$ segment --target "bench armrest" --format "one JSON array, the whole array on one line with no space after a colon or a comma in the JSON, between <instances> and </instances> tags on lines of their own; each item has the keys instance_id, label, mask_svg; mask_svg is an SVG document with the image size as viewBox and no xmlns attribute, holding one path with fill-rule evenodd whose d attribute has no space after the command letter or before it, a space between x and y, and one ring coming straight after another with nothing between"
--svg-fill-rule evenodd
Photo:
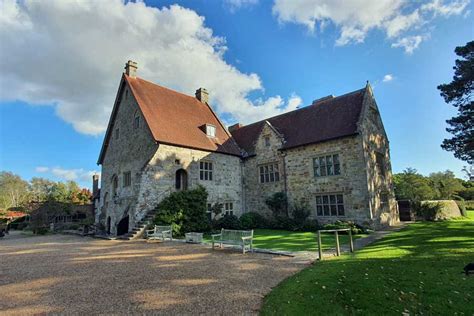
<instances>
[{"instance_id":1,"label":"bench armrest","mask_svg":"<svg viewBox=\"0 0 474 316\"><path fill-rule=\"evenodd\" d=\"M163 234L166 233L171 233L171 230L165 230L163 231L159 232Z\"/></svg>"},{"instance_id":2,"label":"bench armrest","mask_svg":"<svg viewBox=\"0 0 474 316\"><path fill-rule=\"evenodd\" d=\"M223 234L219 233L221 234L213 234L211 235L212 239L213 241L215 237L219 237Z\"/></svg>"},{"instance_id":3,"label":"bench armrest","mask_svg":"<svg viewBox=\"0 0 474 316\"><path fill-rule=\"evenodd\" d=\"M241 237L243 241L244 240L250 240L254 238L251 236L244 236L246 237Z\"/></svg>"}]
</instances>

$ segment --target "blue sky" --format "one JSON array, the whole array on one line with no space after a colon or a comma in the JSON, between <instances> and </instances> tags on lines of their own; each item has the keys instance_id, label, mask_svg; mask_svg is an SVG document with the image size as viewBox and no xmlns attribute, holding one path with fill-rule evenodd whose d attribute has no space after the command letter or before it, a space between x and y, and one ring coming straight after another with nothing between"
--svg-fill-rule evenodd
<instances>
[{"instance_id":1,"label":"blue sky","mask_svg":"<svg viewBox=\"0 0 474 316\"><path fill-rule=\"evenodd\" d=\"M340 95L363 87L367 79L372 84L390 142L393 172L399 172L408 167L413 167L424 174L449 169L462 176L461 168L466 164L440 148L441 141L447 136L445 120L455 115L454 108L444 103L435 86L451 81L455 57L453 49L473 39L472 4L467 1L390 2L386 7L371 6L375 0L359 0L367 3L367 16L353 17L358 8L334 7L332 12L318 13L318 4L328 1L309 0L300 2L243 0L195 0L191 1L148 1L139 4L117 1L70 6L53 1L25 5L1 0L0 41L9 44L0 48L1 67L6 72L0 81L0 169L14 172L27 179L38 176L59 180L73 179L87 187L92 173L101 169L96 164L104 132L124 63L128 58L138 60L139 76L190 94L201 85L211 90L212 104L228 124L238 121L247 123L303 105L309 105L312 100L329 94ZM93 14L87 11L87 6L98 6ZM94 23L112 26L94 28ZM310 15L305 4L314 9Z\"/></svg>"}]
</instances>

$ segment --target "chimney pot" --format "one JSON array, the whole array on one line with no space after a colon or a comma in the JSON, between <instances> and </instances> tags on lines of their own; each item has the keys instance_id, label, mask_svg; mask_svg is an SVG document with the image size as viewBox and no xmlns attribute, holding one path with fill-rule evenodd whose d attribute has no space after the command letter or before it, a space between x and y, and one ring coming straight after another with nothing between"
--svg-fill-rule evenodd
<instances>
[{"instance_id":1,"label":"chimney pot","mask_svg":"<svg viewBox=\"0 0 474 316\"><path fill-rule=\"evenodd\" d=\"M239 123L237 123L233 125L228 127L228 131L231 133L241 128L243 125Z\"/></svg>"},{"instance_id":2,"label":"chimney pot","mask_svg":"<svg viewBox=\"0 0 474 316\"><path fill-rule=\"evenodd\" d=\"M98 174L94 174L92 177L93 183L93 195L95 198L98 192L99 184L99 176Z\"/></svg>"},{"instance_id":3,"label":"chimney pot","mask_svg":"<svg viewBox=\"0 0 474 316\"><path fill-rule=\"evenodd\" d=\"M203 103L208 103L209 99L209 92L204 88L199 88L198 90L197 88L195 95L197 99Z\"/></svg>"},{"instance_id":4,"label":"chimney pot","mask_svg":"<svg viewBox=\"0 0 474 316\"><path fill-rule=\"evenodd\" d=\"M133 78L136 78L137 67L137 63L133 61L129 60L125 65L125 74Z\"/></svg>"}]
</instances>

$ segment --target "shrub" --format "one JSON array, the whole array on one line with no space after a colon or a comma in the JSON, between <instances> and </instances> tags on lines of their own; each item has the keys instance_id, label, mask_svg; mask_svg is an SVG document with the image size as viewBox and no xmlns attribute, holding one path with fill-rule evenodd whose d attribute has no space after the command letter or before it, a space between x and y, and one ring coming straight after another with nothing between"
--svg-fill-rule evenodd
<instances>
[{"instance_id":1,"label":"shrub","mask_svg":"<svg viewBox=\"0 0 474 316\"><path fill-rule=\"evenodd\" d=\"M314 232L320 229L321 227L319 223L316 219L311 220L307 219L301 226L300 229L301 231L310 232Z\"/></svg>"},{"instance_id":2,"label":"shrub","mask_svg":"<svg viewBox=\"0 0 474 316\"><path fill-rule=\"evenodd\" d=\"M412 202L412 207L417 217L423 220L428 221L435 221L440 213L442 212L442 207L441 203L437 202L432 203L430 202Z\"/></svg>"},{"instance_id":3,"label":"shrub","mask_svg":"<svg viewBox=\"0 0 474 316\"><path fill-rule=\"evenodd\" d=\"M466 200L465 202L465 206L467 210L474 210L474 200Z\"/></svg>"},{"instance_id":4,"label":"shrub","mask_svg":"<svg viewBox=\"0 0 474 316\"><path fill-rule=\"evenodd\" d=\"M214 216L214 218L219 217L220 213L221 215L223 211L223 205L222 203L218 203L216 202L211 208L210 210Z\"/></svg>"},{"instance_id":5,"label":"shrub","mask_svg":"<svg viewBox=\"0 0 474 316\"><path fill-rule=\"evenodd\" d=\"M270 221L268 226L272 229L276 229L294 231L298 230L298 226L294 220L294 219L289 217L283 216L277 216Z\"/></svg>"},{"instance_id":6,"label":"shrub","mask_svg":"<svg viewBox=\"0 0 474 316\"><path fill-rule=\"evenodd\" d=\"M455 201L458 206L462 216L467 217L466 205L465 201L461 200L457 200Z\"/></svg>"},{"instance_id":7,"label":"shrub","mask_svg":"<svg viewBox=\"0 0 474 316\"><path fill-rule=\"evenodd\" d=\"M310 214L310 212L308 204L304 202L299 202L301 203L295 203L293 206L292 214L294 222L297 226L300 230L304 224L307 220Z\"/></svg>"},{"instance_id":8,"label":"shrub","mask_svg":"<svg viewBox=\"0 0 474 316\"><path fill-rule=\"evenodd\" d=\"M267 226L267 220L261 214L254 212L249 212L244 214L240 217L240 221L242 229L266 228Z\"/></svg>"},{"instance_id":9,"label":"shrub","mask_svg":"<svg viewBox=\"0 0 474 316\"><path fill-rule=\"evenodd\" d=\"M269 207L273 214L275 218L284 216L288 217L287 206L287 197L285 193L281 192L277 192L272 195L265 200L266 205Z\"/></svg>"},{"instance_id":10,"label":"shrub","mask_svg":"<svg viewBox=\"0 0 474 316\"><path fill-rule=\"evenodd\" d=\"M352 234L355 234L353 235L364 233L366 230L361 226L351 221L339 221L339 220L332 223L330 223L323 225L322 229L345 229L350 228ZM341 232L341 234L346 234L346 232Z\"/></svg>"},{"instance_id":11,"label":"shrub","mask_svg":"<svg viewBox=\"0 0 474 316\"><path fill-rule=\"evenodd\" d=\"M157 213L153 222L158 225L162 224L167 225L173 224L173 231L175 235L180 236L187 232L205 232L210 230L210 224L206 214L207 208L207 192L204 187L198 186L196 189L174 192L160 202L157 208Z\"/></svg>"},{"instance_id":12,"label":"shrub","mask_svg":"<svg viewBox=\"0 0 474 316\"><path fill-rule=\"evenodd\" d=\"M241 229L241 223L239 219L234 215L225 215L215 222L214 228L219 230L223 228L226 229L234 229L236 230Z\"/></svg>"},{"instance_id":13,"label":"shrub","mask_svg":"<svg viewBox=\"0 0 474 316\"><path fill-rule=\"evenodd\" d=\"M33 231L34 234L43 235L47 234L49 231L49 229L45 227L37 227L39 228L35 228Z\"/></svg>"}]
</instances>

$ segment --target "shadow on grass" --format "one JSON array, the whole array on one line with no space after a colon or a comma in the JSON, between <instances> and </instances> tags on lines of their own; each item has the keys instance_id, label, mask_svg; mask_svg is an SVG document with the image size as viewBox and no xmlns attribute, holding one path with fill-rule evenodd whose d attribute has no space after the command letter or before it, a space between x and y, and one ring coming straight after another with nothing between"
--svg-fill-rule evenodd
<instances>
[{"instance_id":1,"label":"shadow on grass","mask_svg":"<svg viewBox=\"0 0 474 316\"><path fill-rule=\"evenodd\" d=\"M463 265L474 260L474 223L462 220L432 223L416 223L398 232L394 233L351 255L345 255L335 259L316 263L311 267L284 281L265 298L262 314L364 314L431 314L442 315L460 313L470 315L474 313L474 278L465 276L462 272Z\"/></svg>"}]
</instances>

